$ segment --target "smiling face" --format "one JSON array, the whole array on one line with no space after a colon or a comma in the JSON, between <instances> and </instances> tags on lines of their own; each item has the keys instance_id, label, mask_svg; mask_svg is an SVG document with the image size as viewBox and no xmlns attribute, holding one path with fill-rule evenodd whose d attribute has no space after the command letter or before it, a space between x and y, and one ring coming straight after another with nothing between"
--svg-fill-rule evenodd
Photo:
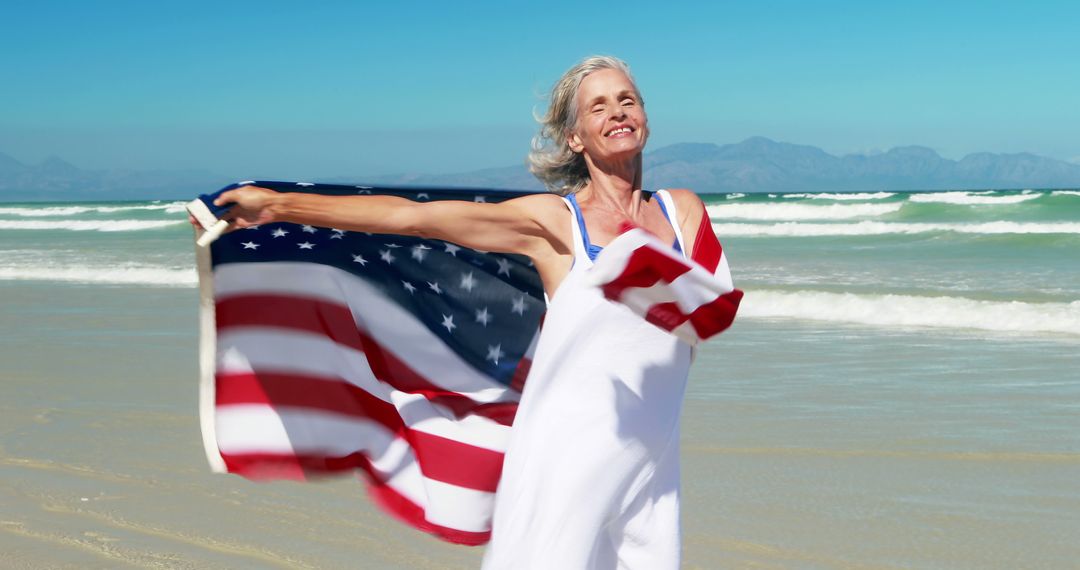
<instances>
[{"instance_id":1,"label":"smiling face","mask_svg":"<svg viewBox=\"0 0 1080 570\"><path fill-rule=\"evenodd\" d=\"M577 124L568 141L571 151L583 153L594 162L616 162L634 158L643 151L648 135L647 118L636 88L629 78L619 69L603 69L591 73L582 80L577 95Z\"/></svg>"}]
</instances>

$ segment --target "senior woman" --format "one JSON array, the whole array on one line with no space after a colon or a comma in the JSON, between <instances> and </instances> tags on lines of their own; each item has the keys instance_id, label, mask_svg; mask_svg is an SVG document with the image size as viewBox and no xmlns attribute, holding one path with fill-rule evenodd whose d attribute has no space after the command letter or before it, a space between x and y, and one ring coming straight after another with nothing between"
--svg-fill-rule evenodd
<instances>
[{"instance_id":1,"label":"senior woman","mask_svg":"<svg viewBox=\"0 0 1080 570\"><path fill-rule=\"evenodd\" d=\"M642 97L625 63L612 57L589 57L567 71L553 88L550 104L529 158L530 169L552 192L492 204L450 201L418 203L390 196L331 197L244 187L222 194L217 203L236 203L229 216L236 228L282 221L378 233L414 235L444 240L480 250L522 254L533 260L550 303L516 418L496 500L492 539L484 560L485 569L678 568L680 557L678 440L681 405L692 354L691 347L604 297L583 278L599 251L629 224L648 230L680 252L692 252L704 212L703 202L688 190L648 192L642 189L642 153L650 133Z\"/></svg>"}]
</instances>

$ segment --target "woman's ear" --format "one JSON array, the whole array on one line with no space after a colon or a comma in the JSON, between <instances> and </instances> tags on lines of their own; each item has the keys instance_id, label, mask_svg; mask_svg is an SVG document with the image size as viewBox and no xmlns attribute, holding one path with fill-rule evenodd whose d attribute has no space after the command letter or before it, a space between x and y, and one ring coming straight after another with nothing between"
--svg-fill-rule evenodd
<instances>
[{"instance_id":1,"label":"woman's ear","mask_svg":"<svg viewBox=\"0 0 1080 570\"><path fill-rule=\"evenodd\" d=\"M584 150L584 146L580 138L576 133L570 133L567 139L567 143L569 147L572 152L580 154Z\"/></svg>"}]
</instances>

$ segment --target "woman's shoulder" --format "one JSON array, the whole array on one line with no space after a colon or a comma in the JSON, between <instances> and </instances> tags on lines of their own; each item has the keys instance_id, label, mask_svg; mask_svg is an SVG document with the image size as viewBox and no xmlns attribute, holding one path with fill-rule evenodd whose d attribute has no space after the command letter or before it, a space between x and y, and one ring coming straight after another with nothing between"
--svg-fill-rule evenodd
<instances>
[{"instance_id":1,"label":"woman's shoulder","mask_svg":"<svg viewBox=\"0 0 1080 570\"><path fill-rule=\"evenodd\" d=\"M681 188L670 188L665 190L672 198L680 215L680 220L683 221L689 219L697 220L705 209L703 201L696 193L689 189Z\"/></svg>"}]
</instances>

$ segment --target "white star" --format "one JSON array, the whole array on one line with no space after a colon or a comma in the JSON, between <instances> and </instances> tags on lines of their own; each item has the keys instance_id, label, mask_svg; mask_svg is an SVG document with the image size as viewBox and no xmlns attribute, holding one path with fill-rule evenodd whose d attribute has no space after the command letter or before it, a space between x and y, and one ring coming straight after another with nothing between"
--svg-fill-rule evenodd
<instances>
[{"instance_id":1,"label":"white star","mask_svg":"<svg viewBox=\"0 0 1080 570\"><path fill-rule=\"evenodd\" d=\"M427 253L426 249L427 250L432 249L424 244L418 244L411 249L411 256L419 262L422 262Z\"/></svg>"},{"instance_id":2,"label":"white star","mask_svg":"<svg viewBox=\"0 0 1080 570\"><path fill-rule=\"evenodd\" d=\"M255 184L255 181L251 180L244 180L246 181L241 181L236 183L237 186L244 186L251 185Z\"/></svg>"},{"instance_id":3,"label":"white star","mask_svg":"<svg viewBox=\"0 0 1080 570\"><path fill-rule=\"evenodd\" d=\"M392 248L391 249L403 247L399 244L393 243L385 243L387 244L383 244L388 248Z\"/></svg>"},{"instance_id":4,"label":"white star","mask_svg":"<svg viewBox=\"0 0 1080 570\"><path fill-rule=\"evenodd\" d=\"M315 244L310 243L311 242L305 242L296 244L298 245L300 249L304 249L311 250Z\"/></svg>"},{"instance_id":5,"label":"white star","mask_svg":"<svg viewBox=\"0 0 1080 570\"><path fill-rule=\"evenodd\" d=\"M250 230L255 230L259 229L260 226L258 225L253 225L243 229Z\"/></svg>"},{"instance_id":6,"label":"white star","mask_svg":"<svg viewBox=\"0 0 1080 570\"><path fill-rule=\"evenodd\" d=\"M441 326L445 327L448 332L452 332L453 329L457 327L457 325L453 323L453 315L442 315L443 319Z\"/></svg>"},{"instance_id":7,"label":"white star","mask_svg":"<svg viewBox=\"0 0 1080 570\"><path fill-rule=\"evenodd\" d=\"M417 194L417 196L416 196L418 200L423 199L429 199L429 196L427 192L422 192Z\"/></svg>"},{"instance_id":8,"label":"white star","mask_svg":"<svg viewBox=\"0 0 1080 570\"><path fill-rule=\"evenodd\" d=\"M337 229L332 229L332 234L329 239L343 239L344 234L347 233L343 230Z\"/></svg>"},{"instance_id":9,"label":"white star","mask_svg":"<svg viewBox=\"0 0 1080 570\"><path fill-rule=\"evenodd\" d=\"M316 229L313 226L309 225L303 225L302 228L303 232L308 233L316 233Z\"/></svg>"},{"instance_id":10,"label":"white star","mask_svg":"<svg viewBox=\"0 0 1080 570\"><path fill-rule=\"evenodd\" d=\"M461 278L460 287L464 289L470 293L475 285L475 280L473 276L473 272L470 271L469 273L463 274Z\"/></svg>"},{"instance_id":11,"label":"white star","mask_svg":"<svg viewBox=\"0 0 1080 570\"><path fill-rule=\"evenodd\" d=\"M474 198L474 202L479 203L486 203L486 201L485 197L480 195L476 195Z\"/></svg>"},{"instance_id":12,"label":"white star","mask_svg":"<svg viewBox=\"0 0 1080 570\"><path fill-rule=\"evenodd\" d=\"M394 258L389 249L385 250L380 250L380 258L388 264L392 264L395 258Z\"/></svg>"},{"instance_id":13,"label":"white star","mask_svg":"<svg viewBox=\"0 0 1080 570\"><path fill-rule=\"evenodd\" d=\"M272 236L275 238L282 237L288 234L289 232L282 228L277 228L272 232Z\"/></svg>"},{"instance_id":14,"label":"white star","mask_svg":"<svg viewBox=\"0 0 1080 570\"><path fill-rule=\"evenodd\" d=\"M445 243L445 252L451 255L456 257L456 253L462 248L454 244L449 243Z\"/></svg>"},{"instance_id":15,"label":"white star","mask_svg":"<svg viewBox=\"0 0 1080 570\"><path fill-rule=\"evenodd\" d=\"M297 182L296 185L299 186L305 187L314 186L314 184L313 183L303 182Z\"/></svg>"},{"instance_id":16,"label":"white star","mask_svg":"<svg viewBox=\"0 0 1080 570\"><path fill-rule=\"evenodd\" d=\"M353 262L359 263L362 265L360 266L365 266L368 262L363 256L359 254L356 254L352 256L353 258Z\"/></svg>"},{"instance_id":17,"label":"white star","mask_svg":"<svg viewBox=\"0 0 1080 570\"><path fill-rule=\"evenodd\" d=\"M244 249L249 249L256 250L259 246L260 245L254 242L245 242L242 244L244 247Z\"/></svg>"},{"instance_id":18,"label":"white star","mask_svg":"<svg viewBox=\"0 0 1080 570\"><path fill-rule=\"evenodd\" d=\"M371 190L366 188L363 188L359 190L358 189L357 194L372 194Z\"/></svg>"},{"instance_id":19,"label":"white star","mask_svg":"<svg viewBox=\"0 0 1080 570\"><path fill-rule=\"evenodd\" d=\"M500 358L506 355L501 351L501 344L493 345L494 346L489 345L487 349L488 350L486 358L487 360L491 360L497 365Z\"/></svg>"},{"instance_id":20,"label":"white star","mask_svg":"<svg viewBox=\"0 0 1080 570\"><path fill-rule=\"evenodd\" d=\"M497 272L498 276L505 273L508 277L510 274L510 262L505 258L500 258L496 260L499 267Z\"/></svg>"},{"instance_id":21,"label":"white star","mask_svg":"<svg viewBox=\"0 0 1080 570\"><path fill-rule=\"evenodd\" d=\"M435 293L440 295L442 291L440 287L437 282L427 282L428 287Z\"/></svg>"},{"instance_id":22,"label":"white star","mask_svg":"<svg viewBox=\"0 0 1080 570\"><path fill-rule=\"evenodd\" d=\"M411 284L410 282L406 281L402 281L403 287L411 294L415 293L416 287Z\"/></svg>"},{"instance_id":23,"label":"white star","mask_svg":"<svg viewBox=\"0 0 1080 570\"><path fill-rule=\"evenodd\" d=\"M522 316L526 309L525 306L525 300L523 296L512 301L512 307L511 311Z\"/></svg>"},{"instance_id":24,"label":"white star","mask_svg":"<svg viewBox=\"0 0 1080 570\"><path fill-rule=\"evenodd\" d=\"M476 312L476 322L480 322L486 327L491 320L490 312L489 314L487 307L486 307Z\"/></svg>"}]
</instances>

